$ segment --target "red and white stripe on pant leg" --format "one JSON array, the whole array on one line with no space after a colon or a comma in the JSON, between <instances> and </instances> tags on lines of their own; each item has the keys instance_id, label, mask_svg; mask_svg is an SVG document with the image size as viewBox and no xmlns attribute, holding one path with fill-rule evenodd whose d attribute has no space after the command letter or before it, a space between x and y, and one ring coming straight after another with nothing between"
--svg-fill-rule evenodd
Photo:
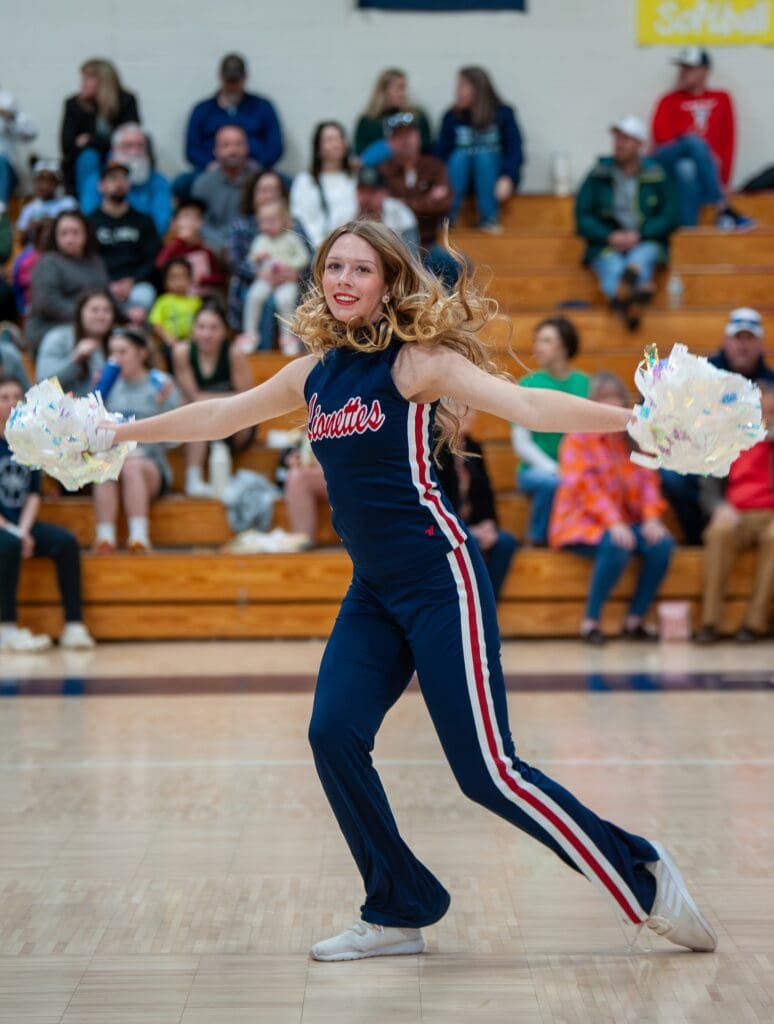
<instances>
[{"instance_id":1,"label":"red and white stripe on pant leg","mask_svg":"<svg viewBox=\"0 0 774 1024\"><path fill-rule=\"evenodd\" d=\"M412 480L418 493L420 503L429 510L444 535L453 547L465 542L466 535L456 518L445 507L430 474L430 462L431 454L429 428L431 405L426 403L421 404L409 403L407 426L408 449Z\"/></svg>"},{"instance_id":2,"label":"red and white stripe on pant leg","mask_svg":"<svg viewBox=\"0 0 774 1024\"><path fill-rule=\"evenodd\" d=\"M628 920L639 924L648 917L630 888L614 867L578 824L567 812L535 785L524 780L504 751L492 701L483 622L476 578L466 545L461 545L447 555L457 586L459 598L465 669L477 734L483 758L493 782L503 795L539 824L565 851L585 876L615 901Z\"/></svg>"}]
</instances>

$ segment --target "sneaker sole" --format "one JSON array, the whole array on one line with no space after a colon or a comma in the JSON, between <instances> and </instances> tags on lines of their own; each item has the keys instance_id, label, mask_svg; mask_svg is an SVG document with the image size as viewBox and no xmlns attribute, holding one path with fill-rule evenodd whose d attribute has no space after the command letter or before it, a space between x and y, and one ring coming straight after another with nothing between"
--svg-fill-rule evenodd
<instances>
[{"instance_id":1,"label":"sneaker sole","mask_svg":"<svg viewBox=\"0 0 774 1024\"><path fill-rule=\"evenodd\" d=\"M330 962L354 960L379 956L400 955L416 955L424 952L425 944L423 940L414 940L378 948L370 951L360 951L354 950L331 954L318 954L311 950L310 955L312 959L325 962Z\"/></svg>"},{"instance_id":2,"label":"sneaker sole","mask_svg":"<svg viewBox=\"0 0 774 1024\"><path fill-rule=\"evenodd\" d=\"M659 854L659 858L665 864L672 875L680 891L681 895L696 917L712 942L712 952L717 947L717 934L701 912L690 894L682 875L674 861L666 849L661 843L653 842L653 846Z\"/></svg>"}]
</instances>

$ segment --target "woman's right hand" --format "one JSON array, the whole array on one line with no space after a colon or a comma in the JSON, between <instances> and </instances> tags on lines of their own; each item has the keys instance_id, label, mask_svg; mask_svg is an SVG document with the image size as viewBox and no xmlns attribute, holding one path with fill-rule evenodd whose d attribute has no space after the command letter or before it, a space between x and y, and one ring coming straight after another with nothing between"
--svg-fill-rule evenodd
<instances>
[{"instance_id":1,"label":"woman's right hand","mask_svg":"<svg viewBox=\"0 0 774 1024\"><path fill-rule=\"evenodd\" d=\"M74 361L84 361L90 358L92 354L96 351L99 346L99 342L95 339L87 337L80 340L73 349L72 357Z\"/></svg>"},{"instance_id":2,"label":"woman's right hand","mask_svg":"<svg viewBox=\"0 0 774 1024\"><path fill-rule=\"evenodd\" d=\"M609 533L612 543L628 551L634 550L636 546L636 537L632 529L624 523L620 522L612 525L609 529Z\"/></svg>"},{"instance_id":3,"label":"woman's right hand","mask_svg":"<svg viewBox=\"0 0 774 1024\"><path fill-rule=\"evenodd\" d=\"M94 427L90 428L88 436L89 448L89 452L96 453L106 451L113 447L119 440L117 436L119 425L108 421L101 421Z\"/></svg>"}]
</instances>

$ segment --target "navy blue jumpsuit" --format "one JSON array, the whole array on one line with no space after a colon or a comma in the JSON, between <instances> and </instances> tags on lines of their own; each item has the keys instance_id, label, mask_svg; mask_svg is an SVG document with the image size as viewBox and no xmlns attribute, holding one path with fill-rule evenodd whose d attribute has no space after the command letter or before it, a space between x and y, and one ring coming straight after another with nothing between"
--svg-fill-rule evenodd
<instances>
[{"instance_id":1,"label":"navy blue jumpsuit","mask_svg":"<svg viewBox=\"0 0 774 1024\"><path fill-rule=\"evenodd\" d=\"M376 731L416 671L420 688L446 756L463 793L535 837L610 896L626 919L639 923L647 917L655 895L655 879L644 863L659 859L649 842L599 818L556 782L517 758L509 729L495 603L484 562L438 485L432 454L435 405L409 402L397 391L391 372L401 344L394 342L381 353L364 353L348 347L336 348L311 370L305 385L310 443L325 475L334 525L354 563L353 578L333 628L320 668L309 735L319 778L365 883L364 921L387 926L421 927L439 920L449 907L449 893L403 841L371 757Z\"/></svg>"}]
</instances>

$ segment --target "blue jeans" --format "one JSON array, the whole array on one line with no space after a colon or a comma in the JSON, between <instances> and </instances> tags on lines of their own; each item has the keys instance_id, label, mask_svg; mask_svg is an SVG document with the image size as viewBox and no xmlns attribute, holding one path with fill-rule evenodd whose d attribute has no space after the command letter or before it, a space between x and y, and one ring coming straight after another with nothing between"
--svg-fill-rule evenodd
<instances>
[{"instance_id":1,"label":"blue jeans","mask_svg":"<svg viewBox=\"0 0 774 1024\"><path fill-rule=\"evenodd\" d=\"M631 616L643 617L652 603L669 566L675 546L674 540L670 535L655 544L649 544L643 537L640 526L633 527L637 542L635 550L629 551L613 543L609 531L605 533L598 545L581 544L567 545L567 550L594 560L586 609L586 617L591 620L598 621L604 604L619 580L632 557L637 554L642 560L635 590L629 609Z\"/></svg>"},{"instance_id":2,"label":"blue jeans","mask_svg":"<svg viewBox=\"0 0 774 1024\"><path fill-rule=\"evenodd\" d=\"M461 269L460 263L442 246L437 243L421 250L421 259L424 266L439 279L447 289L453 289L457 282Z\"/></svg>"},{"instance_id":3,"label":"blue jeans","mask_svg":"<svg viewBox=\"0 0 774 1024\"><path fill-rule=\"evenodd\" d=\"M93 148L85 148L79 153L75 163L75 183L77 196L79 203L83 200L86 184L90 177L100 175L103 161L100 152Z\"/></svg>"},{"instance_id":4,"label":"blue jeans","mask_svg":"<svg viewBox=\"0 0 774 1024\"><path fill-rule=\"evenodd\" d=\"M499 176L500 160L499 153L489 150L471 151L457 148L450 155L447 166L450 181L454 194L454 198L450 214L451 223L455 224L463 198L472 190L476 200L480 225L493 224L498 223L499 211L498 203L495 197L495 185Z\"/></svg>"},{"instance_id":5,"label":"blue jeans","mask_svg":"<svg viewBox=\"0 0 774 1024\"><path fill-rule=\"evenodd\" d=\"M549 524L555 492L559 483L559 475L527 466L523 466L518 469L517 480L519 491L531 497L530 515L527 530L527 542L536 545L546 545Z\"/></svg>"},{"instance_id":6,"label":"blue jeans","mask_svg":"<svg viewBox=\"0 0 774 1024\"><path fill-rule=\"evenodd\" d=\"M512 561L518 547L518 541L513 535L506 531L499 530L497 542L489 550L482 553L496 601L498 599L509 570Z\"/></svg>"},{"instance_id":7,"label":"blue jeans","mask_svg":"<svg viewBox=\"0 0 774 1024\"><path fill-rule=\"evenodd\" d=\"M626 253L621 253L611 249L604 250L591 264L598 278L601 289L608 299L613 299L626 266L636 266L639 270L637 286L642 286L652 280L656 269L663 259L660 246L654 242L647 241L640 243Z\"/></svg>"},{"instance_id":8,"label":"blue jeans","mask_svg":"<svg viewBox=\"0 0 774 1024\"><path fill-rule=\"evenodd\" d=\"M680 217L680 225L692 226L697 224L702 205L723 202L724 197L717 164L708 144L700 137L689 134L655 149L651 155L665 168L677 187Z\"/></svg>"},{"instance_id":9,"label":"blue jeans","mask_svg":"<svg viewBox=\"0 0 774 1024\"><path fill-rule=\"evenodd\" d=\"M0 155L0 202L7 203L16 186L18 179L14 168L8 159L4 156Z\"/></svg>"}]
</instances>

